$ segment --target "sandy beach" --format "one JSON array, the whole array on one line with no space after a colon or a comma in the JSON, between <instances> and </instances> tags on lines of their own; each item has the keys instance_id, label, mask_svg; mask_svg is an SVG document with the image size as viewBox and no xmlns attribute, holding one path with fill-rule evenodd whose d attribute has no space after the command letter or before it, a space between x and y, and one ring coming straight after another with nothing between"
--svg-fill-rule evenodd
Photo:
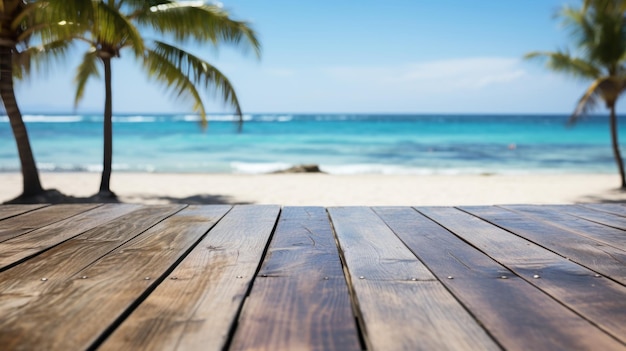
<instances>
[{"instance_id":1,"label":"sandy beach","mask_svg":"<svg viewBox=\"0 0 626 351\"><path fill-rule=\"evenodd\" d=\"M123 202L153 204L172 203L219 204L251 203L260 204L339 206L362 205L374 206L413 205L438 206L508 204L563 204L587 202L626 202L626 193L617 190L619 175L606 174L528 175L436 175L431 176L369 175L283 174L250 175L230 174L185 174L129 173L117 172L112 175L111 187ZM99 173L41 173L41 179L45 189L56 189L67 195L78 197L88 197L97 192L100 178ZM0 201L4 202L17 196L21 191L21 176L17 173L1 173L0 178Z\"/></svg>"}]
</instances>

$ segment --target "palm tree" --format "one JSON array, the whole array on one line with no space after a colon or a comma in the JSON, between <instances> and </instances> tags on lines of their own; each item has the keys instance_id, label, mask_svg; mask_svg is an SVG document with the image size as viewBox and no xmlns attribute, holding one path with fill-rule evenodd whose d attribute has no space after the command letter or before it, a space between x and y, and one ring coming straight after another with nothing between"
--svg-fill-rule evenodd
<instances>
[{"instance_id":1,"label":"palm tree","mask_svg":"<svg viewBox=\"0 0 626 351\"><path fill-rule=\"evenodd\" d=\"M28 197L44 193L41 183L25 125L22 118L21 112L17 104L14 88L14 62L28 38L33 33L29 29L28 4L20 0L0 0L0 95L16 141L21 167L23 186L23 191L21 197Z\"/></svg>"},{"instance_id":2,"label":"palm tree","mask_svg":"<svg viewBox=\"0 0 626 351\"><path fill-rule=\"evenodd\" d=\"M570 119L570 123L575 123L579 118L594 109L601 100L610 111L610 128L613 153L621 178L621 189L626 189L626 178L618 140L617 116L615 110L617 101L626 88L626 19L625 15L626 7L626 0L584 0L582 8L578 9L566 7L560 13L565 25L571 30L576 45L579 50L579 55L575 56L566 51L548 52L535 52L527 54L526 58L542 58L547 60L547 66L554 71L561 72L591 81L590 85L579 100L577 106Z\"/></svg>"},{"instance_id":3,"label":"palm tree","mask_svg":"<svg viewBox=\"0 0 626 351\"><path fill-rule=\"evenodd\" d=\"M236 21L217 5L208 5L201 1L139 0L109 0L105 1L91 1L91 9L79 12L83 17L76 20L85 30L75 37L89 45L89 50L84 54L82 62L78 68L75 80L77 84L75 100L76 105L82 100L88 79L100 76L99 62L104 70L105 92L104 125L104 146L103 169L98 197L116 197L110 189L110 181L112 166L112 90L111 78L112 74L111 59L120 57L123 52L130 55L141 62L146 74L155 81L163 84L176 97L190 101L194 110L201 116L202 123L206 125L206 113L199 89L211 89L220 94L224 102L233 106L241 121L242 114L237 96L229 80L216 68L203 59L179 47L190 42L216 45L223 42L238 45L245 49L252 48L258 57L260 56L260 45L255 33L246 22ZM158 36L170 40L174 44L169 44L162 40L150 40L142 36L141 30L151 31Z\"/></svg>"},{"instance_id":4,"label":"palm tree","mask_svg":"<svg viewBox=\"0 0 626 351\"><path fill-rule=\"evenodd\" d=\"M48 1L0 0L0 95L14 135L20 160L23 183L23 190L21 195L13 201L19 202L31 197L44 194L29 139L26 127L23 121L22 115L17 103L14 88L14 77L21 78L29 74L32 63L40 63L45 62L61 53L67 48L68 42L61 39L66 31L59 26L59 18L64 18L66 7L53 4ZM29 46L29 41L34 38L38 38L40 46L35 47ZM50 0L58 3L60 0Z\"/></svg>"}]
</instances>

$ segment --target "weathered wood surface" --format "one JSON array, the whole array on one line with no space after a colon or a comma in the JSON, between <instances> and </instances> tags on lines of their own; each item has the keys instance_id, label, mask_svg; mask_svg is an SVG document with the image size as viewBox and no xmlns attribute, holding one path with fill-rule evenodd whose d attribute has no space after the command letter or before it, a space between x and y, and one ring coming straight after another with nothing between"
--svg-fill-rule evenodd
<instances>
[{"instance_id":1,"label":"weathered wood surface","mask_svg":"<svg viewBox=\"0 0 626 351\"><path fill-rule=\"evenodd\" d=\"M0 220L18 215L24 213L40 208L47 206L42 204L40 205L2 205L0 208Z\"/></svg>"},{"instance_id":2,"label":"weathered wood surface","mask_svg":"<svg viewBox=\"0 0 626 351\"><path fill-rule=\"evenodd\" d=\"M608 276L622 284L626 284L626 252L620 248L623 238L626 238L626 232L571 216L565 219L556 214L550 212L542 206L536 211L531 211L529 216L526 211L511 211L497 207L480 208L463 207L463 209L488 221L579 264L589 268L602 275ZM511 209L524 209L525 207L515 207ZM602 239L607 235L608 239ZM608 240L612 238L614 243Z\"/></svg>"},{"instance_id":3,"label":"weathered wood surface","mask_svg":"<svg viewBox=\"0 0 626 351\"><path fill-rule=\"evenodd\" d=\"M65 219L99 206L100 205L58 205L54 206L45 207L33 211L27 212L21 216L13 217L0 221L0 242L14 238L34 230Z\"/></svg>"},{"instance_id":4,"label":"weathered wood surface","mask_svg":"<svg viewBox=\"0 0 626 351\"><path fill-rule=\"evenodd\" d=\"M94 277L89 268L100 260L110 261L109 254L116 252L117 248L129 241L184 207L180 205L172 206L167 205L142 208L105 225L95 228L50 249L21 264L0 273L0 335L0 345L8 349L32 350L36 349L55 350L83 349L100 336L93 331L92 324L82 323L94 319L99 320L101 316L89 309L93 306L105 306L107 301L115 300L116 292L107 289L113 281ZM109 266L109 274L126 272L133 273L124 263L117 259L117 266ZM110 295L99 295L104 291L110 291ZM92 286L93 282L101 282L99 286ZM146 285L153 281L141 282ZM129 298L138 298L131 294Z\"/></svg>"},{"instance_id":5,"label":"weathered wood surface","mask_svg":"<svg viewBox=\"0 0 626 351\"><path fill-rule=\"evenodd\" d=\"M610 213L618 215L624 217L626 217L626 204L585 204L581 205L581 206L592 209L598 211Z\"/></svg>"},{"instance_id":6,"label":"weathered wood surface","mask_svg":"<svg viewBox=\"0 0 626 351\"><path fill-rule=\"evenodd\" d=\"M460 301L472 311L485 327L499 342L504 348L521 350L592 349L599 346L598 339L615 346L615 342L589 322L521 279L508 269L439 225L410 208L376 208L375 210L417 256ZM578 335L587 335L580 339Z\"/></svg>"},{"instance_id":7,"label":"weathered wood surface","mask_svg":"<svg viewBox=\"0 0 626 351\"><path fill-rule=\"evenodd\" d=\"M28 233L0 243L0 270L6 269L6 267L16 263L23 259L33 256L64 241L72 238L86 231L106 223L139 207L139 205L122 204L111 204L102 206L97 211L91 210L33 231Z\"/></svg>"},{"instance_id":8,"label":"weathered wood surface","mask_svg":"<svg viewBox=\"0 0 626 351\"><path fill-rule=\"evenodd\" d=\"M232 345L232 349L295 350L361 350L359 338L351 307L349 293L328 216L323 208L298 208L288 207L283 210L261 270L242 312Z\"/></svg>"},{"instance_id":9,"label":"weathered wood surface","mask_svg":"<svg viewBox=\"0 0 626 351\"><path fill-rule=\"evenodd\" d=\"M86 204L40 206L0 205L0 350L354 350L465 350L469 349L544 350L626 350L626 297L624 243L626 207L618 204L441 208L423 207L350 207L334 208L257 205L218 206Z\"/></svg>"},{"instance_id":10,"label":"weathered wood surface","mask_svg":"<svg viewBox=\"0 0 626 351\"><path fill-rule=\"evenodd\" d=\"M369 349L382 350L432 350L443 349L470 350L476 349L487 350L498 350L498 346L486 333L479 324L414 255L370 208L329 208L339 243L347 268L359 311L365 340Z\"/></svg>"},{"instance_id":11,"label":"weathered wood surface","mask_svg":"<svg viewBox=\"0 0 626 351\"><path fill-rule=\"evenodd\" d=\"M626 231L618 228L626 228L626 218L609 215L600 216L593 214L589 215L587 212L578 210L573 206L564 207L515 205L516 206L505 206L507 209L537 218L551 225L590 239L600 242L608 246L612 246L626 252ZM599 223L597 221L611 222L615 226ZM590 217L597 220L590 219Z\"/></svg>"},{"instance_id":12,"label":"weathered wood surface","mask_svg":"<svg viewBox=\"0 0 626 351\"><path fill-rule=\"evenodd\" d=\"M238 312L255 274L279 212L278 206L238 206L229 212L206 236L202 241L169 275L146 300L120 327L102 347L107 350L138 349L221 350L228 341L231 325L236 321Z\"/></svg>"},{"instance_id":13,"label":"weathered wood surface","mask_svg":"<svg viewBox=\"0 0 626 351\"><path fill-rule=\"evenodd\" d=\"M626 344L626 287L606 278L602 278L593 271L540 246L532 245L529 241L495 226L479 218L452 208L418 208L418 210L497 261L520 277L543 291L616 338ZM607 343L599 349L607 349ZM471 212L482 212L475 208Z\"/></svg>"},{"instance_id":14,"label":"weathered wood surface","mask_svg":"<svg viewBox=\"0 0 626 351\"><path fill-rule=\"evenodd\" d=\"M567 214L601 224L613 227L619 229L623 232L623 228L626 228L626 218L621 216L606 212L596 210L582 206L556 205L547 206L547 205L540 208L547 208L553 212L564 214Z\"/></svg>"}]
</instances>

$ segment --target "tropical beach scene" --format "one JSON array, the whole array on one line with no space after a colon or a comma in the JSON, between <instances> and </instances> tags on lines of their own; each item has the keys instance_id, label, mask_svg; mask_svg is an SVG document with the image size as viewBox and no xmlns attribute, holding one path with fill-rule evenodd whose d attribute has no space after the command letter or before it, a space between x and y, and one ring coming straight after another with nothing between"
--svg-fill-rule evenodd
<instances>
[{"instance_id":1,"label":"tropical beach scene","mask_svg":"<svg viewBox=\"0 0 626 351\"><path fill-rule=\"evenodd\" d=\"M0 350L338 350L342 351L467 350L626 350L626 175L624 164L626 65L626 0L431 0L354 1L304 0L0 0L0 233Z\"/></svg>"},{"instance_id":2,"label":"tropical beach scene","mask_svg":"<svg viewBox=\"0 0 626 351\"><path fill-rule=\"evenodd\" d=\"M626 57L626 6L623 1L535 0L516 3L484 1L461 4L452 1L334 2L245 1L69 1L3 1L1 89L4 109L0 125L0 201L18 203L47 202L100 202L220 204L343 205L438 205L557 204L626 201L620 138L626 131L618 119L626 110L618 101L625 87L624 64Z\"/></svg>"}]
</instances>

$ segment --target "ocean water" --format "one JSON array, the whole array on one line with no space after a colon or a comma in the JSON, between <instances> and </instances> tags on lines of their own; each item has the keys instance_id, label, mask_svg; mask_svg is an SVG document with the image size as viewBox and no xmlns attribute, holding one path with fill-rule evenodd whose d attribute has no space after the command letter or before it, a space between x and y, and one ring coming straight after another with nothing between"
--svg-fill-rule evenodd
<instances>
[{"instance_id":1,"label":"ocean water","mask_svg":"<svg viewBox=\"0 0 626 351\"><path fill-rule=\"evenodd\" d=\"M275 171L299 164L318 164L323 171L333 174L513 174L540 173L612 173L616 171L611 149L607 116L590 116L571 128L566 125L567 115L398 115L376 114L245 114L243 131L239 133L231 115L211 115L208 130L201 130L196 115L114 115L114 171L165 172L262 173ZM74 115L24 115L38 166L43 171L74 171L99 172L102 168L102 116L95 114ZM0 172L19 171L17 153L7 116L0 116ZM626 141L626 128L620 127L620 133Z\"/></svg>"}]
</instances>

